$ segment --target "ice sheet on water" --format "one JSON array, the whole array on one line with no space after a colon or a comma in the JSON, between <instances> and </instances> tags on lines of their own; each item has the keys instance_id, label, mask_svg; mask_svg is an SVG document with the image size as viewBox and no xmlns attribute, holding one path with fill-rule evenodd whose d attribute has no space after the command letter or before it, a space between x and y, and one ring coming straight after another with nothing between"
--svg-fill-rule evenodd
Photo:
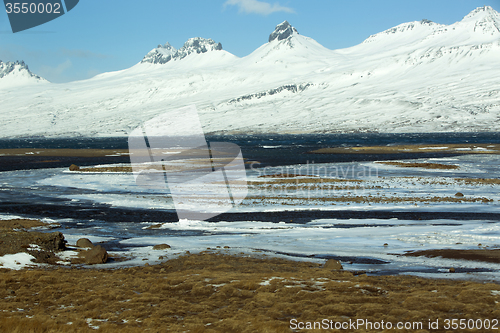
<instances>
[{"instance_id":1,"label":"ice sheet on water","mask_svg":"<svg viewBox=\"0 0 500 333\"><path fill-rule=\"evenodd\" d=\"M330 256L356 258L369 258L386 261L385 265L351 264L344 262L345 269L361 269L371 271L387 270L400 271L410 270L417 271L431 268L438 277L439 271L450 267L471 269L492 270L487 277L500 276L498 272L500 265L496 264L459 260L399 256L407 251L440 248L477 248L478 242L485 246L496 246L500 237L500 225L486 221L467 221L458 223L453 220L434 220L430 221L359 219L344 220L322 219L305 224L260 222L254 221L230 222L182 221L178 223L164 223L162 229L177 231L182 230L203 230L203 235L179 236L174 233L166 235L135 237L119 242L124 246L132 246L137 256L142 251L149 256L156 251L151 250L153 245L166 243L173 247L165 253L169 256L173 253L180 253L184 251L197 252L219 247L224 251L239 253L251 253L256 250L272 255L293 257L297 259L323 262L326 257ZM224 250L225 245L230 249ZM457 274L465 278L464 274Z\"/></svg>"},{"instance_id":2,"label":"ice sheet on water","mask_svg":"<svg viewBox=\"0 0 500 333\"><path fill-rule=\"evenodd\" d=\"M401 254L409 250L451 247L456 248L476 248L480 242L483 246L495 247L500 239L500 228L497 222L440 220L424 221L363 219L339 220L313 220L307 224L287 223L272 223L264 221L214 222L182 220L177 223L164 224L161 229L144 236L127 231L127 239L121 238L120 244L125 247L123 251L116 251L117 254L132 257L125 265L145 263L142 259L156 262L164 252L151 250L153 245L164 243L171 245L172 249L165 252L170 259L174 253L203 251L208 247L229 246L229 251L250 253L257 249L280 255L288 254L306 260L325 260L307 256L328 255L352 257L369 257L391 262L383 267L397 270L406 267L436 267L441 268L451 266L478 267L498 270L498 265L463 261L395 256L390 253ZM238 211L271 211L325 209L378 210L409 211L500 212L498 186L456 184L454 179L463 176L482 178L498 178L500 157L489 155L465 155L445 158L421 159L415 161L460 165L458 171L448 172L432 170L394 167L371 162L317 164L315 170L309 169L309 174L318 175L325 170L344 172L346 178L359 176L351 171L372 167L378 167L378 177L366 178L362 194L375 196L379 192L386 195L423 197L428 196L454 196L459 190L467 197L486 197L494 199L494 203L433 203L429 205L397 203L391 204L376 203L326 204L307 200L284 206L278 201L244 205L234 209ZM0 172L0 182L47 196L108 203L114 206L145 208L169 208L168 194L154 192L136 187L130 174L76 174L64 173L61 169ZM91 228L69 229L64 232L71 244L83 236L94 242L118 241L121 225L106 225L108 229L105 234ZM446 183L445 187L427 182L408 181L409 175L414 179L421 177ZM263 180L256 170L249 170L250 181ZM268 173L279 173L283 168L267 168ZM346 268L367 269L355 264ZM371 188L383 184L387 189ZM0 215L0 218L11 218L11 215ZM380 269L380 265L376 265L368 269ZM251 189L249 197L257 192ZM140 224L139 231L145 226ZM110 236L115 232L117 237Z\"/></svg>"}]
</instances>

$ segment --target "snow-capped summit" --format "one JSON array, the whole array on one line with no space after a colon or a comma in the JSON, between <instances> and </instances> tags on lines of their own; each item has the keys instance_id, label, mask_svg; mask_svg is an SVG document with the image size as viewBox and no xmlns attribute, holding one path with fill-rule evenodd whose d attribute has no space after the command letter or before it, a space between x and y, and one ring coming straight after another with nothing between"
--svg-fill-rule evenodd
<instances>
[{"instance_id":1,"label":"snow-capped summit","mask_svg":"<svg viewBox=\"0 0 500 333\"><path fill-rule=\"evenodd\" d=\"M191 38L186 41L184 45L176 52L175 56L182 59L189 55L193 53L197 53L197 54L209 52L214 51L218 51L222 50L222 43L217 43L211 39L206 39L198 37L194 37L196 38Z\"/></svg>"},{"instance_id":2,"label":"snow-capped summit","mask_svg":"<svg viewBox=\"0 0 500 333\"><path fill-rule=\"evenodd\" d=\"M364 44L377 42L388 41L392 43L396 42L398 46L411 43L415 41L419 41L431 34L443 25L431 21L424 18L423 20L404 23L381 32L370 36L363 42Z\"/></svg>"},{"instance_id":3,"label":"snow-capped summit","mask_svg":"<svg viewBox=\"0 0 500 333\"><path fill-rule=\"evenodd\" d=\"M20 74L25 76L32 77L36 79L42 79L40 76L36 75L30 71L28 67L25 63L24 61L6 62L4 62L0 61L0 79L3 78L12 73L13 75L17 74L18 75Z\"/></svg>"},{"instance_id":4,"label":"snow-capped summit","mask_svg":"<svg viewBox=\"0 0 500 333\"><path fill-rule=\"evenodd\" d=\"M163 64L171 60L172 56L174 55L177 50L167 42L163 45L158 45L158 47L152 50L147 54L146 55L141 62L144 63Z\"/></svg>"},{"instance_id":5,"label":"snow-capped summit","mask_svg":"<svg viewBox=\"0 0 500 333\"><path fill-rule=\"evenodd\" d=\"M191 54L199 54L214 51L218 51L222 50L222 44L218 43L211 39L206 39L198 37L188 39L183 46L178 51L168 43L159 46L148 53L141 62L142 63L164 64L172 60L180 60Z\"/></svg>"},{"instance_id":6,"label":"snow-capped summit","mask_svg":"<svg viewBox=\"0 0 500 333\"><path fill-rule=\"evenodd\" d=\"M466 19L473 18L479 16L483 17L484 16L496 17L498 18L499 17L499 13L490 6L485 6L483 7L479 7L472 11L467 15L463 18Z\"/></svg>"},{"instance_id":7,"label":"snow-capped summit","mask_svg":"<svg viewBox=\"0 0 500 333\"><path fill-rule=\"evenodd\" d=\"M4 62L0 61L0 87L4 86L9 87L25 84L35 83L42 82L48 82L48 81L35 74L31 72L26 64L22 61L8 62Z\"/></svg>"},{"instance_id":8,"label":"snow-capped summit","mask_svg":"<svg viewBox=\"0 0 500 333\"><path fill-rule=\"evenodd\" d=\"M285 71L290 71L293 66L297 71L304 70L304 62L311 64L315 63L319 66L325 64L324 60L329 59L328 61L336 58L332 51L326 48L311 38L300 34L288 21L284 21L276 26L275 30L269 35L269 42L264 44L249 55L243 58L243 62L261 66L272 66L276 69L280 68Z\"/></svg>"},{"instance_id":9,"label":"snow-capped summit","mask_svg":"<svg viewBox=\"0 0 500 333\"><path fill-rule=\"evenodd\" d=\"M275 30L270 34L269 38L269 42L276 40L280 41L285 39L294 34L299 34L297 30L292 26L291 26L289 22L285 20L285 21L280 24L276 26Z\"/></svg>"},{"instance_id":10,"label":"snow-capped summit","mask_svg":"<svg viewBox=\"0 0 500 333\"><path fill-rule=\"evenodd\" d=\"M395 51L400 54L407 54L411 53L416 55L415 50L425 50L425 54L417 55L432 61L436 58L448 53L461 54L465 55L470 50L474 51L480 46L483 48L492 43L497 45L500 38L500 14L491 7L485 6L473 10L460 21L450 25L439 24L428 20L417 21L405 23L399 25L368 37L362 44L354 47L356 49L371 54L380 53L386 56L387 52L391 52Z\"/></svg>"},{"instance_id":11,"label":"snow-capped summit","mask_svg":"<svg viewBox=\"0 0 500 333\"><path fill-rule=\"evenodd\" d=\"M480 33L490 35L496 35L500 36L500 14L491 7L489 6L485 6L477 8L464 17L462 21L457 23L463 25L468 24L472 30L476 33Z\"/></svg>"}]
</instances>

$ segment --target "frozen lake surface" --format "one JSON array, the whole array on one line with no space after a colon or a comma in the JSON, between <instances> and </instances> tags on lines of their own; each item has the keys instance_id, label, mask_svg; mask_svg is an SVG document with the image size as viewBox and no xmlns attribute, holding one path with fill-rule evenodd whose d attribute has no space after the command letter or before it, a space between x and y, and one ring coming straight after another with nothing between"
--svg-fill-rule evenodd
<instances>
[{"instance_id":1,"label":"frozen lake surface","mask_svg":"<svg viewBox=\"0 0 500 333\"><path fill-rule=\"evenodd\" d=\"M373 161L307 164L254 168L248 170L249 193L243 203L221 217L208 221L177 220L169 193L137 187L131 173L74 173L61 168L0 172L2 207L11 200L23 217L46 217L62 224L62 231L69 242L74 244L78 238L85 237L103 244L113 254L128 257L129 261L107 263L106 267L130 265L159 262L158 257L170 258L186 251L195 252L218 247L230 253L282 256L302 260L323 261L329 258L339 259L347 270L363 270L376 274L415 274L424 276L494 280L500 277L500 265L462 260L400 256L408 251L446 248L457 249L498 248L500 243L500 204L499 183L470 182L463 179L498 179L500 159L497 155L462 155L450 157L410 160L419 163L434 163L459 166L453 170L433 170L421 168L402 168ZM153 245L168 243L173 248L166 252L152 250ZM299 177L260 177L296 173ZM11 217L15 209L9 212L5 208L2 218ZM33 209L21 210L22 202ZM449 267L455 267L456 273L448 274ZM459 191L464 197L455 196ZM62 214L50 214L52 210Z\"/></svg>"}]
</instances>

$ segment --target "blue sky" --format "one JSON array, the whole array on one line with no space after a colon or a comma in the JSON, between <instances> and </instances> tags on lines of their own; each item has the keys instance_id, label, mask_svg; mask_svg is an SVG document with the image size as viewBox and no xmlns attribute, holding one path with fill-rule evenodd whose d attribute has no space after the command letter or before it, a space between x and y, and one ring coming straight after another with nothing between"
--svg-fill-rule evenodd
<instances>
[{"instance_id":1,"label":"blue sky","mask_svg":"<svg viewBox=\"0 0 500 333\"><path fill-rule=\"evenodd\" d=\"M0 13L0 61L24 60L33 72L53 82L58 83L89 78L99 73L125 69L138 63L146 53L158 45L168 42L178 49L188 38L195 37L211 38L222 43L224 49L240 57L246 56L267 41L269 35L277 24L287 19L303 35L313 38L327 48L334 49L349 47L358 44L371 35L405 22L427 19L444 24L451 24L460 20L476 7L488 5L500 12L500 0L422 0L418 1L392 0L354 0L348 1L326 0L280 0L276 1L258 0L185 0L181 1L159 0L82 0L74 9L61 17L38 27L14 34L11 30L6 12L2 9Z\"/></svg>"}]
</instances>

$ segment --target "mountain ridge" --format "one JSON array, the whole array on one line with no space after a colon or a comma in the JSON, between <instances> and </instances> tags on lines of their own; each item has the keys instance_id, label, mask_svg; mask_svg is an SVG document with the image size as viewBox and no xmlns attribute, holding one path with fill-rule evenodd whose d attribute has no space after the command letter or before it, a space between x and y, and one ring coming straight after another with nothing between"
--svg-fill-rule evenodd
<instances>
[{"instance_id":1,"label":"mountain ridge","mask_svg":"<svg viewBox=\"0 0 500 333\"><path fill-rule=\"evenodd\" d=\"M142 63L164 64L172 60L181 60L189 55L194 53L198 54L222 50L222 43L218 43L211 39L207 39L199 37L195 37L187 40L181 48L177 50L168 43L161 45L151 51L145 56L141 62Z\"/></svg>"},{"instance_id":2,"label":"mountain ridge","mask_svg":"<svg viewBox=\"0 0 500 333\"><path fill-rule=\"evenodd\" d=\"M353 132L416 132L496 131L500 121L500 84L496 74L500 65L500 35L489 28L497 26L499 14L490 7L481 7L471 12L460 21L450 25L444 25L426 20L405 23L371 36L362 43L346 49L329 50L311 38L302 35L287 21L278 24L265 43L247 56L239 58L223 50L221 44L209 39L195 38L189 40L178 50L166 43L152 50L135 66L118 72L102 74L92 79L44 87L30 86L22 92L5 86L2 92L6 97L0 115L0 132L5 136L42 135L72 135L103 136L126 135L139 124L159 114L192 104L197 106L202 124L207 133L316 133ZM17 116L12 119L14 109Z\"/></svg>"}]
</instances>

